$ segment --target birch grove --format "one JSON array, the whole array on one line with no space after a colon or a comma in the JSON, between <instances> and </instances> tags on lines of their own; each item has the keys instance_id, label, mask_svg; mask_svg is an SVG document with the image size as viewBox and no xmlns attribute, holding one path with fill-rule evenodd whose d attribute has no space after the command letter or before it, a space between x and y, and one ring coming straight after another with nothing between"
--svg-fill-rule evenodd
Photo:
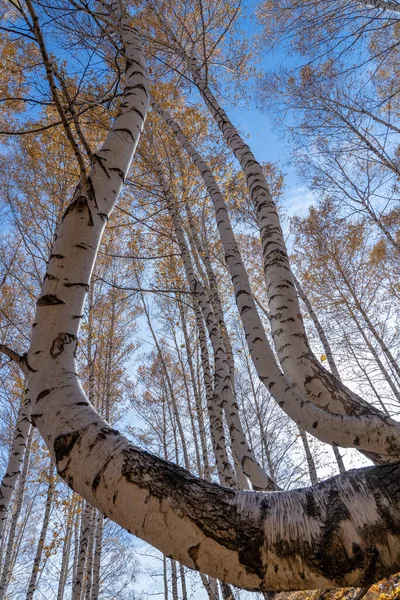
<instances>
[{"instance_id":1,"label":"birch grove","mask_svg":"<svg viewBox=\"0 0 400 600\"><path fill-rule=\"evenodd\" d=\"M307 598L364 597L378 584L395 598L400 561L399 461L400 457L398 299L398 182L397 67L398 5L394 2L320 3L311 15L299 2L264 0L256 10L265 39L247 31L247 7L224 2L149 0L145 2L58 0L53 6L30 0L18 3L2 1L0 130L2 142L0 209L5 223L0 248L0 373L1 379L0 598L102 600L156 594L176 600L197 596L212 600L257 597ZM236 122L233 107L240 96L253 103L252 77L258 81L258 104L289 138L302 182L314 193L312 205L288 220L284 213L285 181L277 166L259 161ZM252 63L285 28L288 66L255 78ZM329 20L344 33L336 47L328 37ZM352 61L358 47L365 63Z\"/></svg>"}]
</instances>

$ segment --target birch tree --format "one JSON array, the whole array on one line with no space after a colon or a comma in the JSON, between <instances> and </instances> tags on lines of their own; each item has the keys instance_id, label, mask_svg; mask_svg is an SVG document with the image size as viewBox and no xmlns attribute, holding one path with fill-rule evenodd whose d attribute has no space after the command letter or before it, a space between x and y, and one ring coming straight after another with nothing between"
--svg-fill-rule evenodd
<instances>
[{"instance_id":1,"label":"birch tree","mask_svg":"<svg viewBox=\"0 0 400 600\"><path fill-rule=\"evenodd\" d=\"M53 101L78 164L78 184L58 226L37 305L31 343L26 356L27 383L32 403L31 418L46 442L61 477L89 503L116 522L161 550L166 556L216 578L250 590L328 588L339 586L363 586L398 569L399 519L398 482L399 468L396 462L349 472L309 488L273 493L238 491L195 477L186 470L138 448L107 423L88 401L78 377L75 353L85 300L101 237L127 176L150 101L139 35L125 6L115 3L103 7L95 16L116 43L125 68L120 105L105 141L97 151L83 160L80 144L84 146L76 121L74 130L57 96L56 73L46 52L44 38L32 3L27 4L31 25L47 69ZM299 348L307 348L307 361L292 363L293 382L280 371L262 327L230 225L226 204L207 165L195 156L215 205L221 235L232 254L226 251L241 317L253 333L249 341L252 357L272 395L301 424L327 441L360 448L385 462L399 459L398 425L356 397L318 367L314 385L320 384L326 400L311 402L302 386L293 387L298 375L304 384L309 366L316 364L307 345L278 219L262 169L216 102L196 59L184 56L188 69L224 135L241 162L259 218L265 251L270 241L274 248L274 260L266 261L268 281L283 300L294 303L285 309L291 326L287 326L270 289L271 313L278 325L285 325L285 335L300 338Z\"/></svg>"}]
</instances>

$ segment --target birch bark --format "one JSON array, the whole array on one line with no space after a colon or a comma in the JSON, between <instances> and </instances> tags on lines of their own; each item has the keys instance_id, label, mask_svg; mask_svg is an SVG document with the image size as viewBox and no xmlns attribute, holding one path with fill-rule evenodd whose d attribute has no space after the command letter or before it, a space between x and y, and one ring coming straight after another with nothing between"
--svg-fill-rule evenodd
<instances>
[{"instance_id":1,"label":"birch bark","mask_svg":"<svg viewBox=\"0 0 400 600\"><path fill-rule=\"evenodd\" d=\"M93 516L94 509L87 501L82 515L80 536L79 551L77 561L76 577L73 582L72 600L81 600L84 584L84 576L88 553L89 539Z\"/></svg>"},{"instance_id":2,"label":"birch bark","mask_svg":"<svg viewBox=\"0 0 400 600\"><path fill-rule=\"evenodd\" d=\"M25 494L26 484L26 480L29 468L31 446L32 442L32 428L30 428L26 444L26 447L23 460L23 467L19 481L16 496L16 501L15 510L11 517L11 520L4 560L1 571L0 586L0 600L3 600L5 596L12 572L12 557L16 532Z\"/></svg>"},{"instance_id":3,"label":"birch bark","mask_svg":"<svg viewBox=\"0 0 400 600\"><path fill-rule=\"evenodd\" d=\"M299 393L282 373L276 363L274 355L267 338L253 298L247 273L244 267L231 225L225 201L216 181L207 165L185 136L179 127L166 112L153 102L154 108L166 122L176 136L179 142L192 159L203 178L214 207L217 224L227 263L231 276L238 308L250 353L258 375L283 410L297 423L307 431L321 440L331 444L346 447L358 447L381 456L380 460L388 460L384 457L392 456L395 461L399 455L399 447L392 444L400 432L399 425L357 397L357 408L351 404L345 405L346 414L337 414L329 410L329 404L323 407L316 406Z\"/></svg>"},{"instance_id":4,"label":"birch bark","mask_svg":"<svg viewBox=\"0 0 400 600\"><path fill-rule=\"evenodd\" d=\"M116 201L131 160L146 111L148 98L143 61L136 34L127 15L118 15L119 6L113 5L113 19L119 23L127 59L126 83L121 111L85 182L81 183L59 229L39 301L28 359L32 369L27 376L32 399L33 417L51 452L61 476L89 502L125 528L147 541L175 560L238 586L253 590L326 588L365 585L400 569L400 531L396 524L400 522L399 463L353 471L319 484L315 487L270 494L233 490L198 479L182 469L133 446L118 432L109 426L88 403L77 376L74 353L85 296L105 221ZM381 420L375 425L369 420L371 443L384 429ZM395 426L388 421L387 428L392 427L391 454L398 452Z\"/></svg>"},{"instance_id":5,"label":"birch bark","mask_svg":"<svg viewBox=\"0 0 400 600\"><path fill-rule=\"evenodd\" d=\"M158 176L163 189L168 209L172 219L175 232L178 241L187 279L193 296L198 298L214 351L215 361L215 388L219 401L219 405L225 414L235 453L244 472L251 482L254 489L275 490L276 486L259 465L248 444L243 431L238 412L238 407L234 397L225 349L213 311L204 288L195 276L189 252L184 235L182 221L175 207L174 198L170 192L160 167L157 167Z\"/></svg>"},{"instance_id":6,"label":"birch bark","mask_svg":"<svg viewBox=\"0 0 400 600\"><path fill-rule=\"evenodd\" d=\"M341 381L341 378L335 362L329 342L324 330L310 302L297 279L293 275L298 294L303 301L312 320L321 342L331 371L337 380ZM332 448L337 462L338 468L340 473L344 473L345 469L342 457L337 447L332 445ZM385 414L388 414L386 410L384 410Z\"/></svg>"},{"instance_id":7,"label":"birch bark","mask_svg":"<svg viewBox=\"0 0 400 600\"><path fill-rule=\"evenodd\" d=\"M323 368L311 352L308 344L297 296L291 272L286 246L275 204L270 194L263 170L248 146L244 142L202 77L196 60L187 56L183 51L179 49L187 63L194 81L211 114L240 165L245 176L251 199L256 212L263 250L264 271L267 287L271 327L274 344L281 365L288 378L315 404L338 414L344 414L349 406L357 412L363 405L362 400L342 384L336 380L334 376Z\"/></svg>"},{"instance_id":8,"label":"birch bark","mask_svg":"<svg viewBox=\"0 0 400 600\"><path fill-rule=\"evenodd\" d=\"M69 514L67 521L67 525L63 542L62 557L58 588L57 595L57 600L63 600L66 582L68 573L68 569L72 536L72 529L73 517Z\"/></svg>"},{"instance_id":9,"label":"birch bark","mask_svg":"<svg viewBox=\"0 0 400 600\"><path fill-rule=\"evenodd\" d=\"M46 497L45 511L44 514L41 531L34 560L26 598L26 600L32 600L34 594L36 589L39 571L46 537L50 520L50 514L53 501L54 489L54 466L52 460L50 462L48 474L49 479Z\"/></svg>"},{"instance_id":10,"label":"birch bark","mask_svg":"<svg viewBox=\"0 0 400 600\"><path fill-rule=\"evenodd\" d=\"M2 541L10 503L12 495L17 483L20 474L25 452L27 440L31 429L31 425L29 420L30 408L30 400L27 393L21 402L18 415L11 449L5 475L3 478L0 489L0 547L2 547Z\"/></svg>"},{"instance_id":11,"label":"birch bark","mask_svg":"<svg viewBox=\"0 0 400 600\"><path fill-rule=\"evenodd\" d=\"M382 0L359 0L361 4L363 4L368 7L373 8L379 9L384 11L391 12L398 14L400 13L400 5L396 3L389 2Z\"/></svg>"}]
</instances>

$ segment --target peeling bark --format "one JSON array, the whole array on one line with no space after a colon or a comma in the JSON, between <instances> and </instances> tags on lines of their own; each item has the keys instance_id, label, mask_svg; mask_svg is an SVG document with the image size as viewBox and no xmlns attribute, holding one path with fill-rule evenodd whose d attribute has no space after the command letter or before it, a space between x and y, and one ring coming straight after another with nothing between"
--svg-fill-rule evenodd
<instances>
[{"instance_id":1,"label":"peeling bark","mask_svg":"<svg viewBox=\"0 0 400 600\"><path fill-rule=\"evenodd\" d=\"M43 412L37 415L36 422L55 460L59 474L92 505L129 531L152 544L169 557L226 582L252 590L328 588L367 585L400 569L400 463L349 472L309 488L275 493L237 491L198 479L183 469L133 446L117 431L111 428L88 403L77 376L73 344L65 344L62 352L53 357L50 350L60 331L78 335L79 325L72 317L82 312L86 291L82 286L64 287L65 282L84 282L88 285L104 223L101 214L109 214L116 200L135 148L128 136L115 135L115 129L127 127L137 141L147 106L146 80L143 74L144 64L136 35L127 15L118 15L119 6L113 4L113 17L119 23L125 51L128 57L126 77L129 94L101 152L107 155L106 167L99 168L96 161L90 172L91 193L82 185L76 197L86 194L93 218L93 227L84 212L70 211L60 226L48 269L58 280L45 279L41 297L52 295L62 302L38 304L28 359L33 371L27 375L34 413L38 405ZM351 422L360 443L398 456L399 438L395 423L368 416L368 434L356 422L364 424L361 416ZM340 434L337 420L332 422L333 434ZM84 252L76 245L82 242L92 249ZM299 402L306 413L307 402L299 396ZM312 404L310 411L322 410ZM286 386L287 380L280 378L281 385Z\"/></svg>"}]
</instances>

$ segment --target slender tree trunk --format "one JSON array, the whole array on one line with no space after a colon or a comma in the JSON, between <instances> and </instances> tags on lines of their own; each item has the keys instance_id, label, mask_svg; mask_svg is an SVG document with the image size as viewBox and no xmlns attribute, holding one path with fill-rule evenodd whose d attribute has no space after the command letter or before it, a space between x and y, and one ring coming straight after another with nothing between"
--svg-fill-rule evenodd
<instances>
[{"instance_id":1,"label":"slender tree trunk","mask_svg":"<svg viewBox=\"0 0 400 600\"><path fill-rule=\"evenodd\" d=\"M172 595L172 599L175 600L179 600L178 591L177 565L175 561L171 559L170 561L171 571L171 575Z\"/></svg>"},{"instance_id":2,"label":"slender tree trunk","mask_svg":"<svg viewBox=\"0 0 400 600\"><path fill-rule=\"evenodd\" d=\"M35 421L53 456L59 473L76 491L113 520L155 546L175 560L241 587L253 590L326 588L365 585L400 568L399 534L393 524L400 521L398 487L400 466L396 463L353 471L320 483L315 487L271 494L235 490L201 480L182 469L134 446L104 421L88 402L77 377L74 353L85 296L105 221L115 203L130 164L147 107L147 93L143 59L137 35L127 14L120 16L120 3L111 5L111 18L118 24L123 40L119 50L127 56L126 84L119 114L108 138L90 172L90 189L82 182L60 226L47 269L47 274L38 303L28 360L32 371L27 375ZM371 451L384 447L399 457L399 437L396 422L368 418L368 440L365 435L366 422L359 416L354 421L353 435L361 434L357 441ZM329 424L335 436L347 424L342 415L337 415ZM371 525L380 535L371 535ZM309 411L305 400L301 411Z\"/></svg>"},{"instance_id":3,"label":"slender tree trunk","mask_svg":"<svg viewBox=\"0 0 400 600\"><path fill-rule=\"evenodd\" d=\"M70 515L67 520L67 525L64 538L63 544L61 565L57 595L57 600L64 600L64 594L68 573L68 572L71 544L73 533L72 524L73 526L73 515ZM75 502L73 502L73 509L75 506Z\"/></svg>"},{"instance_id":4,"label":"slender tree trunk","mask_svg":"<svg viewBox=\"0 0 400 600\"><path fill-rule=\"evenodd\" d=\"M191 427L194 448L195 450L196 464L198 476L201 477L203 470L201 464L200 451L198 441L198 435L196 429L194 417L191 404L188 382L187 380L186 371L176 335L173 324L171 328L174 341L175 348L178 358L181 370L187 405L188 414ZM185 346L188 357L191 352L190 346L185 343ZM190 341L185 338L186 343ZM178 305L180 304L178 300Z\"/></svg>"},{"instance_id":5,"label":"slender tree trunk","mask_svg":"<svg viewBox=\"0 0 400 600\"><path fill-rule=\"evenodd\" d=\"M332 391L330 400L326 399L324 406L318 406L306 400L281 372L277 365L255 305L249 282L232 229L226 205L217 183L210 170L199 154L188 141L176 123L157 105L153 103L154 107L170 127L185 150L190 156L203 178L213 204L218 228L225 254L225 258L231 275L236 301L252 359L258 375L280 406L293 420L306 430L325 442L344 447L356 447L368 452L370 456L374 453L374 460L386 461L385 455L393 455L392 443L393 427L397 427L392 420L388 425L387 417L345 388L346 404L342 404ZM321 377L318 369L311 378L315 381ZM339 382L335 378L335 390ZM374 430L374 443L371 434ZM295 330L292 335L297 335Z\"/></svg>"},{"instance_id":6,"label":"slender tree trunk","mask_svg":"<svg viewBox=\"0 0 400 600\"><path fill-rule=\"evenodd\" d=\"M97 511L93 507L93 513L91 523L89 539L85 572L84 579L84 594L82 594L82 599L84 595L85 600L90 600L91 596L92 587L93 581L93 557L94 549L95 533L97 521Z\"/></svg>"},{"instance_id":7,"label":"slender tree trunk","mask_svg":"<svg viewBox=\"0 0 400 600\"><path fill-rule=\"evenodd\" d=\"M187 357L192 388L195 401L195 407L198 426L203 461L204 469L204 477L209 480L210 472L210 468L208 458L208 454L202 405L200 393L199 389L196 383L196 378L192 355L191 344L187 329L186 319L181 302L178 302L178 306L179 310L182 329L184 336L185 345L187 350ZM192 422L192 415L191 404L189 410ZM199 474L201 477L202 473L200 470ZM191 400L188 397L189 405Z\"/></svg>"},{"instance_id":8,"label":"slender tree trunk","mask_svg":"<svg viewBox=\"0 0 400 600\"><path fill-rule=\"evenodd\" d=\"M213 580L202 573L200 573L200 577L203 585L208 595L209 600L219 600L218 586L215 580ZM212 585L212 582L214 582L215 586Z\"/></svg>"},{"instance_id":9,"label":"slender tree trunk","mask_svg":"<svg viewBox=\"0 0 400 600\"><path fill-rule=\"evenodd\" d=\"M207 345L205 328L202 313L196 297L193 297L193 303L196 319L196 323L198 330L204 382L206 392L207 406L209 417L212 444L218 472L221 484L236 488L236 478L228 457L226 441L221 409L218 409L218 402L215 398L214 384L212 378ZM197 412L201 411L201 407L197 406Z\"/></svg>"},{"instance_id":10,"label":"slender tree trunk","mask_svg":"<svg viewBox=\"0 0 400 600\"><path fill-rule=\"evenodd\" d=\"M231 586L227 583L221 582L220 585L221 585L221 589L223 600L235 600L235 597L232 590Z\"/></svg>"},{"instance_id":11,"label":"slender tree trunk","mask_svg":"<svg viewBox=\"0 0 400 600\"><path fill-rule=\"evenodd\" d=\"M300 427L298 427L299 432L303 445L306 457L309 475L312 486L313 485L317 484L319 480L318 479L315 463L310 449L305 431Z\"/></svg>"},{"instance_id":12,"label":"slender tree trunk","mask_svg":"<svg viewBox=\"0 0 400 600\"><path fill-rule=\"evenodd\" d=\"M78 565L79 552L80 540L80 526L82 522L84 509L84 500L78 500L78 508L74 523L74 547L73 558L72 581L72 586L77 579Z\"/></svg>"},{"instance_id":13,"label":"slender tree trunk","mask_svg":"<svg viewBox=\"0 0 400 600\"><path fill-rule=\"evenodd\" d=\"M248 477L255 489L275 490L276 486L264 472L251 451L244 434L238 412L238 408L233 392L225 350L218 326L215 320L213 311L203 287L195 276L183 231L182 222L175 207L174 199L170 193L159 164L157 165L157 173L165 195L166 203L172 219L188 281L193 297L198 297L214 352L215 360L215 390L218 395L219 403L225 414L235 453L243 469L244 474Z\"/></svg>"},{"instance_id":14,"label":"slender tree trunk","mask_svg":"<svg viewBox=\"0 0 400 600\"><path fill-rule=\"evenodd\" d=\"M79 553L77 559L76 577L73 583L72 600L81 600L84 583L84 576L87 557L91 525L93 517L93 508L87 501L85 504L85 508L82 514L79 548Z\"/></svg>"},{"instance_id":15,"label":"slender tree trunk","mask_svg":"<svg viewBox=\"0 0 400 600\"><path fill-rule=\"evenodd\" d=\"M188 600L187 588L186 585L186 579L184 566L181 564L179 564L180 574L181 584L182 596L182 600Z\"/></svg>"},{"instance_id":16,"label":"slender tree trunk","mask_svg":"<svg viewBox=\"0 0 400 600\"><path fill-rule=\"evenodd\" d=\"M0 600L3 600L5 596L12 572L12 563L11 559L13 552L16 530L22 507L26 488L26 480L29 468L31 447L33 434L32 428L29 428L28 437L26 443L26 447L23 460L23 466L16 495L16 505L15 510L11 518L11 520L3 566L2 567L0 582Z\"/></svg>"},{"instance_id":17,"label":"slender tree trunk","mask_svg":"<svg viewBox=\"0 0 400 600\"><path fill-rule=\"evenodd\" d=\"M32 600L34 594L36 589L39 571L46 537L50 520L50 514L53 502L55 478L54 475L54 464L51 458L48 473L48 484L45 508L41 531L34 560L27 593L26 600Z\"/></svg>"},{"instance_id":18,"label":"slender tree trunk","mask_svg":"<svg viewBox=\"0 0 400 600\"><path fill-rule=\"evenodd\" d=\"M168 579L167 564L167 560L165 555L163 555L163 573L164 593L164 600L168 600L169 595L168 588Z\"/></svg>"},{"instance_id":19,"label":"slender tree trunk","mask_svg":"<svg viewBox=\"0 0 400 600\"><path fill-rule=\"evenodd\" d=\"M320 365L309 348L289 262L287 250L276 207L269 190L263 170L248 146L244 142L202 77L195 59L186 57L194 82L201 94L211 114L222 133L226 142L239 162L245 176L252 203L256 212L263 251L264 269L269 302L270 321L275 348L285 374L304 392L311 401L319 406L327 406L335 413L343 413L347 403L358 404L361 399L342 385L338 385L334 377Z\"/></svg>"},{"instance_id":20,"label":"slender tree trunk","mask_svg":"<svg viewBox=\"0 0 400 600\"><path fill-rule=\"evenodd\" d=\"M398 378L400 379L400 367L394 357L384 340L380 335L374 326L367 313L360 301L352 285L345 274L340 267L340 272L345 284L349 291L353 299L355 307L362 316L365 323L384 353L390 365Z\"/></svg>"},{"instance_id":21,"label":"slender tree trunk","mask_svg":"<svg viewBox=\"0 0 400 600\"><path fill-rule=\"evenodd\" d=\"M146 316L147 323L154 341L162 367L170 398L171 398L172 407L178 430L181 439L182 449L184 457L184 463L187 469L189 467L189 460L186 442L181 422L177 403L172 383L170 378L168 369L165 363L164 357L153 327L151 321L148 309L142 294L141 295L143 308Z\"/></svg>"},{"instance_id":22,"label":"slender tree trunk","mask_svg":"<svg viewBox=\"0 0 400 600\"><path fill-rule=\"evenodd\" d=\"M19 477L24 457L27 440L31 431L30 416L30 400L27 393L21 402L18 415L8 462L5 474L2 481L0 489L0 547L3 547L2 541L11 498ZM2 563L0 554L0 564Z\"/></svg>"},{"instance_id":23,"label":"slender tree trunk","mask_svg":"<svg viewBox=\"0 0 400 600\"><path fill-rule=\"evenodd\" d=\"M93 570L93 583L91 593L91 600L98 600L100 591L101 558L103 538L104 519L104 515L98 512L98 517L97 524L95 540L95 548Z\"/></svg>"},{"instance_id":24,"label":"slender tree trunk","mask_svg":"<svg viewBox=\"0 0 400 600\"><path fill-rule=\"evenodd\" d=\"M338 381L342 381L334 359L333 354L328 339L322 326L308 298L304 292L298 280L293 276L297 290L306 307L316 329L325 353L331 371ZM343 461L337 446L332 446L333 451L337 462L338 468L340 473L344 473L345 469Z\"/></svg>"}]
</instances>

